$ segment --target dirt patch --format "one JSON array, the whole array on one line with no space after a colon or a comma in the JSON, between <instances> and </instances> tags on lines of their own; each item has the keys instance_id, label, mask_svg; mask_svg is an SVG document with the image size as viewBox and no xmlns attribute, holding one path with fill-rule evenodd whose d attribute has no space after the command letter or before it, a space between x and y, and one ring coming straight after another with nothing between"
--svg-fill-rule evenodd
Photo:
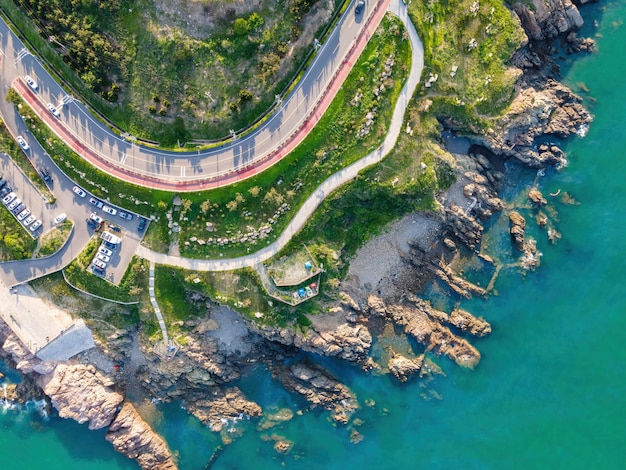
<instances>
[{"instance_id":1,"label":"dirt patch","mask_svg":"<svg viewBox=\"0 0 626 470\"><path fill-rule=\"evenodd\" d=\"M441 222L434 218L421 214L413 214L389 225L385 233L375 237L365 244L350 263L348 274L360 287L370 290L381 290L383 280L392 280L404 269L403 256L408 254L410 240L425 246L435 243L441 227Z\"/></svg>"},{"instance_id":2,"label":"dirt patch","mask_svg":"<svg viewBox=\"0 0 626 470\"><path fill-rule=\"evenodd\" d=\"M218 325L217 329L207 332L207 335L217 340L220 352L229 355L244 356L250 353L255 342L250 338L251 334L246 325L237 313L227 307L219 307L211 313L211 318L216 321Z\"/></svg>"},{"instance_id":3,"label":"dirt patch","mask_svg":"<svg viewBox=\"0 0 626 470\"><path fill-rule=\"evenodd\" d=\"M166 27L179 28L194 39L206 39L219 22L230 20L263 8L265 4L275 4L267 0L233 0L229 1L219 0L154 0L154 6L158 22Z\"/></svg>"}]
</instances>

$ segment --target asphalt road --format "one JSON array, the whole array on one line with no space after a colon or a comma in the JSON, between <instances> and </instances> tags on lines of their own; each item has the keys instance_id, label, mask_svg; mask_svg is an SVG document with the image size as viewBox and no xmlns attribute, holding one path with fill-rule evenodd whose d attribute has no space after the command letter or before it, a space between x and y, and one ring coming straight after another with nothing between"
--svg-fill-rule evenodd
<instances>
[{"instance_id":1,"label":"asphalt road","mask_svg":"<svg viewBox=\"0 0 626 470\"><path fill-rule=\"evenodd\" d=\"M142 236L137 230L138 215L130 222L117 216L109 216L89 203L89 194L82 199L71 190L75 184L57 167L38 142L30 134L26 125L12 103L7 102L4 98L11 84L11 78L15 72L14 61L8 61L4 56L0 58L0 99L0 114L12 136L22 135L31 147L25 153L36 169L48 168L54 180L50 188L56 198L56 203L52 205L45 203L41 195L28 179L8 157L0 158L0 165L4 176L17 194L27 205L34 215L43 222L42 227L36 232L40 235L53 227L53 219L61 213L66 213L68 218L74 223L74 229L66 245L58 252L52 256L40 259L15 261L0 263L0 278L5 285L10 287L57 271L69 264L84 248L94 233L87 225L86 220L91 212L95 212L105 219L109 219L124 229L126 243L123 242L118 258L120 260L119 269L112 265L111 274L121 271L113 281L118 281L126 267L120 262L130 260ZM29 236L26 230L21 235L25 237Z\"/></svg>"},{"instance_id":2,"label":"asphalt road","mask_svg":"<svg viewBox=\"0 0 626 470\"><path fill-rule=\"evenodd\" d=\"M313 112L344 63L361 32L374 16L380 21L382 14L372 15L377 11L385 10L389 0L369 0L363 13L354 14L354 2L341 17L337 25L319 50L304 76L275 113L254 132L210 150L191 152L169 152L142 146L122 139L93 117L79 101L62 104L68 101L64 90L54 80L35 57L23 51L25 46L11 31L4 21L0 21L1 48L4 57L3 82L8 83L27 74L33 77L39 85L38 97L44 105L50 101L59 108L63 125L85 146L114 168L142 177L145 185L156 187L156 182L183 183L223 179L227 182L232 182L228 175L241 175L242 170L267 160L275 161L276 151L293 137L305 125L307 133L321 115ZM198 190L197 185L191 185L189 190ZM185 190L185 186L179 186L177 190ZM143 184L140 177L135 183Z\"/></svg>"},{"instance_id":3,"label":"asphalt road","mask_svg":"<svg viewBox=\"0 0 626 470\"><path fill-rule=\"evenodd\" d=\"M246 267L255 266L275 256L302 228L325 198L342 185L355 178L360 171L381 161L394 147L399 136L403 129L404 117L408 103L419 83L424 63L423 46L414 27L409 18L406 6L402 0L392 0L389 5L389 10L401 19L406 27L411 45L412 60L408 78L399 96L395 106L388 132L382 144L372 152L345 168L332 175L319 185L303 204L285 229L273 243L251 254L237 258L208 260L184 258L155 252L143 246L138 246L137 255L152 262L166 265L177 266L196 271L227 271Z\"/></svg>"}]
</instances>

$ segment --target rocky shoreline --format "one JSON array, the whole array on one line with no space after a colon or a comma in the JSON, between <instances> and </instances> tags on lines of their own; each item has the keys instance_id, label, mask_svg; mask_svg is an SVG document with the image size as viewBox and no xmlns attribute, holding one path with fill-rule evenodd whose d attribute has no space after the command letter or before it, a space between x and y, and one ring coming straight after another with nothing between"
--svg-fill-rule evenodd
<instances>
[{"instance_id":1,"label":"rocky shoreline","mask_svg":"<svg viewBox=\"0 0 626 470\"><path fill-rule=\"evenodd\" d=\"M207 316L185 323L187 333L175 358L165 361L135 332L118 330L106 346L106 358L99 362L93 359L101 353L80 356L65 363L46 363L30 354L4 324L0 324L1 357L24 376L24 382L9 388L13 400L46 399L61 417L87 423L90 429L108 428L106 438L116 450L136 460L143 469L177 469L176 459L164 442L141 417L133 404L147 398L162 402L181 400L185 408L229 443L233 437L225 428L243 418L259 418L259 430L266 430L293 417L293 411L264 410L231 383L243 376L252 364L264 364L285 388L303 397L311 407L328 410L333 421L344 426L354 424L353 414L362 405L347 386L314 361L316 354L355 363L368 373L388 373L401 382L442 372L430 358L443 355L462 367L475 368L482 357L470 340L491 334L492 327L486 320L456 306L446 311L415 295L435 280L454 299L488 296L501 266L481 246L485 223L500 212L508 219L511 242L523 270L537 269L540 257L535 240L525 232L532 222L500 197L506 178L503 160L514 159L521 165L543 171L548 167L564 167L567 157L557 144L540 144L539 137L583 135L592 118L577 96L558 81L558 67L552 59L557 52L570 53L593 50L593 41L575 36L583 21L576 6L568 0L532 1L533 5L518 3L513 7L529 39L510 61L520 72L515 97L508 112L488 132L464 136L469 141L468 152L450 154L458 181L438 199L439 209L435 214L415 214L395 224L390 232L369 242L352 261L339 299L328 307L326 315L311 316L307 329L270 327L247 323L237 314L206 299ZM373 340L389 327L398 328L421 346L419 353L386 349L383 359L372 359ZM559 239L546 198L534 187L527 196L538 226L545 229L551 243ZM459 267L471 260L493 274L485 287L463 277ZM276 452L289 453L293 443L271 434ZM110 359L125 363L119 370L105 370L101 365ZM452 133L459 131L453 121L442 123ZM354 429L350 439L357 443L363 437ZM385 264L373 267L374 260L385 258Z\"/></svg>"}]
</instances>

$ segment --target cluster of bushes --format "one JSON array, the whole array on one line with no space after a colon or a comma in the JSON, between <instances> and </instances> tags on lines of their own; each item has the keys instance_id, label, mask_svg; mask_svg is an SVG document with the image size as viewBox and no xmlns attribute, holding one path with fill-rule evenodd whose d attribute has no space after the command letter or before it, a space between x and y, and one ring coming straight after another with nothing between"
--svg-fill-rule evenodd
<instances>
[{"instance_id":1,"label":"cluster of bushes","mask_svg":"<svg viewBox=\"0 0 626 470\"><path fill-rule=\"evenodd\" d=\"M116 75L120 73L120 59L119 48L107 31L107 19L116 15L122 6L122 0L93 1L71 0L14 0L17 5L27 12L39 29L42 36L58 49L64 60L74 68L86 85L109 101L117 101L121 87L113 82Z\"/></svg>"}]
</instances>

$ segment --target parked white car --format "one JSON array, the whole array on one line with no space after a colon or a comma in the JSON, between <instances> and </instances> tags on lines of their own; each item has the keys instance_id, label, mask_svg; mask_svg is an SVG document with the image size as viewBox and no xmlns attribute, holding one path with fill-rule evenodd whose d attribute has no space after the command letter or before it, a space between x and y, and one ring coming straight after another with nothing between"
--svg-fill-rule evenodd
<instances>
[{"instance_id":1,"label":"parked white car","mask_svg":"<svg viewBox=\"0 0 626 470\"><path fill-rule=\"evenodd\" d=\"M102 246L101 245L98 249L98 252L108 257L112 256L113 252L110 250Z\"/></svg>"},{"instance_id":2,"label":"parked white car","mask_svg":"<svg viewBox=\"0 0 626 470\"><path fill-rule=\"evenodd\" d=\"M106 264L106 263L98 259L93 259L93 264L98 267L102 269L105 269L107 265Z\"/></svg>"},{"instance_id":3,"label":"parked white car","mask_svg":"<svg viewBox=\"0 0 626 470\"><path fill-rule=\"evenodd\" d=\"M23 221L23 224L26 226L30 225L36 218L35 216L31 214Z\"/></svg>"},{"instance_id":4,"label":"parked white car","mask_svg":"<svg viewBox=\"0 0 626 470\"><path fill-rule=\"evenodd\" d=\"M55 225L64 222L67 218L67 217L66 213L62 213L55 217L53 221L53 222Z\"/></svg>"},{"instance_id":5,"label":"parked white car","mask_svg":"<svg viewBox=\"0 0 626 470\"><path fill-rule=\"evenodd\" d=\"M106 263L107 263L110 261L110 257L99 252L96 254L96 258Z\"/></svg>"},{"instance_id":6,"label":"parked white car","mask_svg":"<svg viewBox=\"0 0 626 470\"><path fill-rule=\"evenodd\" d=\"M11 192L5 196L2 201L6 205L10 204L17 196L15 192Z\"/></svg>"},{"instance_id":7,"label":"parked white car","mask_svg":"<svg viewBox=\"0 0 626 470\"><path fill-rule=\"evenodd\" d=\"M106 205L105 204L102 208L103 211L109 213L107 214L113 215L113 216L117 214L117 209L111 207Z\"/></svg>"},{"instance_id":8,"label":"parked white car","mask_svg":"<svg viewBox=\"0 0 626 470\"><path fill-rule=\"evenodd\" d=\"M42 224L42 222L41 220L37 220L37 221L33 223L30 227L31 232L35 232Z\"/></svg>"},{"instance_id":9,"label":"parked white car","mask_svg":"<svg viewBox=\"0 0 626 470\"><path fill-rule=\"evenodd\" d=\"M22 203L21 199L17 198L16 199L12 199L14 200L8 205L8 209L12 211L12 210L20 204Z\"/></svg>"},{"instance_id":10,"label":"parked white car","mask_svg":"<svg viewBox=\"0 0 626 470\"><path fill-rule=\"evenodd\" d=\"M24 220L26 217L30 215L31 211L29 209L25 209L17 215L17 219L20 221Z\"/></svg>"},{"instance_id":11,"label":"parked white car","mask_svg":"<svg viewBox=\"0 0 626 470\"><path fill-rule=\"evenodd\" d=\"M83 198L86 196L86 192L84 190L77 186L74 186L72 189L74 193L78 195L79 197Z\"/></svg>"}]
</instances>

